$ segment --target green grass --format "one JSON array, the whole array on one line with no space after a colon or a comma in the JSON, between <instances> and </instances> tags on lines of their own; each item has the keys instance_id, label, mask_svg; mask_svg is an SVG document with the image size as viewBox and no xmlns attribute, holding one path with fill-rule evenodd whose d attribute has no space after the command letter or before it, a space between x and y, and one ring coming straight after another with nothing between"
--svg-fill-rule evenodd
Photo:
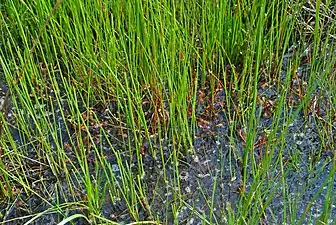
<instances>
[{"instance_id":1,"label":"green grass","mask_svg":"<svg viewBox=\"0 0 336 225\"><path fill-rule=\"evenodd\" d=\"M313 1L309 4L304 1L276 0L216 1L180 1L98 0L94 1L62 0L31 1L5 0L0 5L0 67L9 89L1 114L0 163L0 194L2 203L14 207L22 196L38 196L50 209L39 213L26 206L28 224L49 211L60 214L61 225L81 217L93 224L116 224L119 220L110 221L100 213L105 201L124 202L127 214L135 224L165 224L171 221L178 225L178 212L183 205L206 224L220 224L220 218L213 212L214 196L218 174L214 175L213 190L201 189L211 214L204 215L183 199L179 174L181 157L198 152L194 147L194 139L200 119L196 113L198 106L205 104L209 119L218 113L213 106L218 88L223 89L225 95L221 109L227 118L229 129L228 135L232 152L243 151L242 157L235 155L242 163L242 182L239 202L234 207L227 203L220 216L229 224L258 224L265 220L265 212L280 187L283 195L283 222L295 224L298 205L288 199L289 191L286 176L290 168L297 168L300 152L293 152L288 166L283 153L290 124L300 115L313 115L319 125L320 149L316 149L316 161L320 160L322 152L331 151L335 148L333 133L335 129L335 49L336 37L335 6L333 1ZM162 179L176 189L172 201L166 201L167 210L171 205L172 215L165 215L164 221L152 211L148 185L143 177L147 176L144 158L146 154L162 162ZM262 84L275 86L278 95L271 108L272 120L264 146L266 151L260 160L253 154L258 136L258 125L268 100L262 100L258 92ZM322 225L332 218L333 189L336 154L329 158L333 165L327 180L327 194L319 220ZM297 71L305 62L310 65L309 77L298 78ZM288 61L286 69L282 68L287 53L292 45L296 45L293 55ZM240 129L246 132L243 150L235 148L241 140L238 134ZM120 174L119 179L108 157L116 158ZM54 180L51 190L45 171L49 171ZM306 212L297 222L302 224L308 216L309 202ZM14 108L13 116L9 117L7 107L10 103ZM325 115L321 116L315 111L327 106ZM101 121L101 112L107 113L110 119ZM174 174L169 176L166 168L173 165ZM147 223L143 221L140 210L148 215ZM169 188L157 181L157 189ZM275 188L270 176L280 181ZM71 198L63 191L66 184ZM7 215L0 215L0 219L5 223ZM109 134L108 129L116 130L116 135ZM303 56L307 46L311 46L308 53ZM199 93L206 93L201 102ZM315 165L310 164L311 174ZM107 156L105 145L110 150ZM277 174L273 168L280 168ZM134 162L136 171L131 167Z\"/></svg>"}]
</instances>

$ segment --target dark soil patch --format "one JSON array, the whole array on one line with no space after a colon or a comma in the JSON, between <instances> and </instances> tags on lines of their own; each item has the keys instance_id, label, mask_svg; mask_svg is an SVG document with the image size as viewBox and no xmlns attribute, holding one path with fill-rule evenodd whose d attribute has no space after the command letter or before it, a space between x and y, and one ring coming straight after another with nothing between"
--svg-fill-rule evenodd
<instances>
[{"instance_id":1,"label":"dark soil patch","mask_svg":"<svg viewBox=\"0 0 336 225\"><path fill-rule=\"evenodd\" d=\"M328 189L335 193L336 186L335 177L330 175L332 168L334 149L330 149L328 143L322 142L319 133L321 120L329 109L327 102L319 89L313 94L320 99L320 109L313 108L306 115L301 111L289 126L281 149L281 131L280 127L272 128L272 110L277 101L279 92L274 84L260 86L258 108L261 116L257 128L257 136L254 150L250 154L247 169L248 178L244 190L243 183L243 154L245 150L244 138L246 134L246 127L234 131L234 140L230 139L230 122L220 104L225 98L223 91L219 90L215 97L215 112L210 118L205 116L206 106L200 104L197 109L198 125L194 143L194 151L189 154L180 155L178 165L173 164L171 159L174 154L170 139L160 139L155 136L143 146L147 149L150 142L160 155L161 149L165 157L153 158L148 151L141 155L145 173L141 179L145 187L148 205L154 218L166 224L173 224L174 207L177 207L177 220L179 224L201 224L202 218L220 224L227 224L227 213L238 210L244 200L243 191L246 195L255 184L253 165L261 164L261 158L270 151L272 155L268 170L258 184L265 197L262 201L266 208L264 215L264 224L295 224L302 217L304 223L316 223L322 215L322 211L328 195ZM27 172L30 178L35 194L27 195L18 192L15 202L1 202L0 207L3 221L28 216L48 209L53 205L69 202L87 201L84 183L75 179L75 173L70 186L61 172L58 176L47 166L31 161ZM138 158L130 153L130 146L125 145L122 138L132 136L131 132L122 133L113 126L98 126L92 125L89 130L95 142L109 163L115 175L113 182L122 186L121 168L111 147L101 135L100 129L104 129L114 149L121 149L120 156L125 166L130 166L134 177L138 176ZM112 198L102 185L108 181L102 170L97 164L97 156L93 149L89 149L87 154L90 172L99 174L101 185L101 197L106 199L99 212L106 218L123 223L133 222L133 218L128 213L125 197ZM61 213L43 214L31 224L55 224L64 218L77 213L87 213L80 205L74 205ZM75 149L71 147L71 142L76 143L75 135L71 135L61 132L66 155L78 166ZM114 123L110 116L113 111L113 105L111 110L99 113L97 109L95 113L104 124ZM73 134L79 131L72 127L70 121L64 121L58 113L58 130L64 131L67 125ZM140 220L148 220L152 219L145 205L137 206ZM293 80L293 89L306 79L309 69L298 71L297 81ZM266 149L265 144L271 133L275 133L273 149ZM293 102L301 100L298 96L293 95L287 100L294 110L297 105ZM9 221L5 224L22 224L32 217ZM28 158L38 160L38 152L31 152ZM336 207L331 203L332 218L336 218ZM17 130L13 129L14 136L20 144L21 140ZM282 114L279 121L279 127L286 123ZM335 202L336 198L333 194L329 197L330 203ZM26 149L38 149L33 144L25 147ZM85 220L79 220L74 224L85 224ZM266 199L269 194L273 196L271 200ZM41 176L45 178L43 182L39 180ZM279 164L279 160L283 160L283 165ZM76 173L81 174L79 167ZM58 155L50 155L56 159ZM48 190L48 194L40 190ZM330 140L335 141L334 135ZM253 204L260 204L257 200ZM330 224L336 222L329 220Z\"/></svg>"}]
</instances>

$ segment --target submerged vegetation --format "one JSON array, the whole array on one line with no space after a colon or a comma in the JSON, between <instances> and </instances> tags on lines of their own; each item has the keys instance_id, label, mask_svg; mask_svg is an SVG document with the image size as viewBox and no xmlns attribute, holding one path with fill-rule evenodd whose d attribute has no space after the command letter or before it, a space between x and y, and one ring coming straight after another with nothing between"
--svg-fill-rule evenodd
<instances>
[{"instance_id":1,"label":"submerged vegetation","mask_svg":"<svg viewBox=\"0 0 336 225\"><path fill-rule=\"evenodd\" d=\"M53 0L35 1L3 0L0 4L0 72L3 79L0 132L0 224L7 224L269 224L305 224L311 222L318 224L331 224L336 216L335 150L336 82L335 78L336 8L334 1L248 0L243 1L215 0L178 1L102 0Z\"/></svg>"}]
</instances>

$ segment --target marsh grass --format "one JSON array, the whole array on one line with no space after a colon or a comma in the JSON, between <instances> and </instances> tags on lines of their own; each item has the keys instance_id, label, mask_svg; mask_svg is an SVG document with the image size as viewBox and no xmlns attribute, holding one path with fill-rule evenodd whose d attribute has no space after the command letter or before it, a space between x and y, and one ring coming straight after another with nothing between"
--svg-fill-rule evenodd
<instances>
[{"instance_id":1,"label":"marsh grass","mask_svg":"<svg viewBox=\"0 0 336 225\"><path fill-rule=\"evenodd\" d=\"M1 33L0 62L9 90L12 120L8 120L8 113L3 110L1 116L0 198L14 207L18 198L35 196L60 215L60 225L81 217L92 223L116 224L101 213L106 201L114 203L122 201L125 206L126 221L133 224L179 223L178 214L183 205L206 224L257 224L267 220L266 211L279 187L282 191L283 201L282 223L301 224L309 217L309 209L323 186L307 206L304 214L297 216L298 205L290 200L286 177L289 167L283 158L289 125L303 112L305 116L314 115L320 125L319 135L322 144L314 160L319 161L323 152L334 150L335 89L335 15L332 1L314 1L308 4L303 1L204 1L86 1L13 1L1 3L0 29ZM214 213L214 196L218 174L214 175L212 191L199 185L211 214L202 214L184 200L181 190L179 158L189 154L197 154L192 144L200 122L214 117L219 112L215 110L216 93L219 89L225 92L220 110L225 113L228 122L230 146L240 141L238 131L246 130L242 157L233 153L237 151L233 146L229 155L242 161L242 179L239 201L232 207L228 201L220 216ZM172 200L165 201L167 213L163 218L152 213L149 185L146 181L146 154L160 161L164 183L172 185L175 191ZM268 107L260 98L259 88L264 85L276 85L277 96L271 108L272 122L268 137L262 144L266 150L258 160L254 154L260 120ZM333 216L331 206L334 200L335 152L330 159L333 166L326 181L327 193L318 222L327 223ZM21 218L28 224L45 214L30 209L28 204L25 209L31 216ZM298 78L298 72L304 63L309 64L309 75ZM296 167L299 155L298 151L290 156L292 168ZM206 108L203 119L196 113L199 106ZM15 220L7 215L0 215L2 222ZM280 181L275 187L270 177L280 177ZM167 165L173 165L174 174L168 174ZM168 188L157 182L155 190ZM117 165L111 165L108 157L113 157ZM284 56L293 48L291 57ZM324 106L324 116L318 115ZM288 67L282 68L285 59ZM272 168L280 168L277 174Z\"/></svg>"}]
</instances>

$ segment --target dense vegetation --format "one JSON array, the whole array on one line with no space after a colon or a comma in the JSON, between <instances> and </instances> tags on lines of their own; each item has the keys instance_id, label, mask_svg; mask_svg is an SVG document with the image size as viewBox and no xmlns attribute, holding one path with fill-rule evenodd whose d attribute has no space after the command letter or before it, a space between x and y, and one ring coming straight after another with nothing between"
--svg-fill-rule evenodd
<instances>
[{"instance_id":1,"label":"dense vegetation","mask_svg":"<svg viewBox=\"0 0 336 225\"><path fill-rule=\"evenodd\" d=\"M0 4L0 72L3 77L3 94L0 129L0 220L9 224L44 223L42 219L51 215L54 222L90 224L185 224L187 220L181 221L179 214L184 207L204 224L254 224L281 223L298 224L313 221L320 224L328 224L335 215L335 175L336 157L335 150L336 82L335 78L336 8L334 1L249 0L241 1L221 0L205 1L153 0L149 1L131 0L53 0L35 1L3 0ZM220 143L219 135L225 135L228 154L238 162L237 169L228 164L212 175L211 189L199 185L207 210L203 213L186 201L181 176L184 170L181 166L198 160L200 152L197 141ZM297 213L301 206L289 198L291 193L287 177L292 172L299 173L301 165L307 166L308 174L328 174L318 190L304 205L304 213ZM319 145L305 156L298 151L285 152L289 131L298 117L307 125L314 121ZM215 192L224 169L230 170L230 180L234 181L240 174L235 202L223 201L223 207L215 212L216 197ZM326 196L320 206L321 212L315 219L310 209L321 192ZM279 189L281 193L281 214L270 206ZM161 173L157 176L150 176L149 161L154 162L151 166ZM117 204L123 207L111 209L113 215L104 213L106 207ZM260 131L260 122L267 119L270 123ZM213 131L212 125L226 129ZM164 213L158 213L158 207L164 207ZM303 158L307 159L302 165L298 162ZM318 161L324 165L317 170ZM265 95L271 88L273 94Z\"/></svg>"}]
</instances>

